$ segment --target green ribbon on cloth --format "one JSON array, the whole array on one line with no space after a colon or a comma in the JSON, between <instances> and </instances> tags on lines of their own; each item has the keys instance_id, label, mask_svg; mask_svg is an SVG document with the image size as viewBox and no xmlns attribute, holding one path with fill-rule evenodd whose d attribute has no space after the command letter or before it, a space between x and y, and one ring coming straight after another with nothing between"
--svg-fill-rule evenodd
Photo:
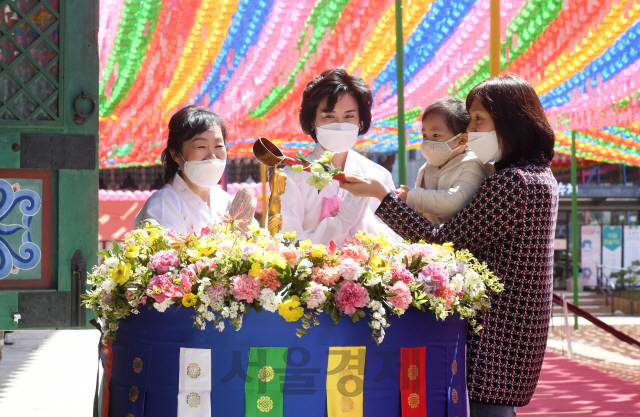
<instances>
[{"instance_id":1,"label":"green ribbon on cloth","mask_svg":"<svg viewBox=\"0 0 640 417\"><path fill-rule=\"evenodd\" d=\"M288 352L288 348L276 347L251 347L245 387L245 417L264 416L283 417L283 388L286 370L286 360Z\"/></svg>"}]
</instances>

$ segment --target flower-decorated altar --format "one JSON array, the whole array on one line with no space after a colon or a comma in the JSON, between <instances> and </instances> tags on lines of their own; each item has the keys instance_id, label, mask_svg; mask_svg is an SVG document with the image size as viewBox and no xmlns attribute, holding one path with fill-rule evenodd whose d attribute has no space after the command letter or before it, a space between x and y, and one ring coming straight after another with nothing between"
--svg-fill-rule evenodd
<instances>
[{"instance_id":1,"label":"flower-decorated altar","mask_svg":"<svg viewBox=\"0 0 640 417\"><path fill-rule=\"evenodd\" d=\"M499 281L467 251L455 251L452 245L408 244L391 245L385 237L359 234L352 243L339 247L332 242L328 247L307 241L295 241L295 234L271 235L265 230L253 226L247 234L235 231L233 219L227 224L184 236L154 224L127 234L125 244L99 253L105 260L90 274L95 287L86 297L87 306L94 310L103 323L105 373L102 406L111 415L199 415L295 415L302 409L310 416L367 415L462 415L466 414L465 366L465 333L467 325L478 330L475 316L490 307L487 292L502 290Z\"/></svg>"}]
</instances>

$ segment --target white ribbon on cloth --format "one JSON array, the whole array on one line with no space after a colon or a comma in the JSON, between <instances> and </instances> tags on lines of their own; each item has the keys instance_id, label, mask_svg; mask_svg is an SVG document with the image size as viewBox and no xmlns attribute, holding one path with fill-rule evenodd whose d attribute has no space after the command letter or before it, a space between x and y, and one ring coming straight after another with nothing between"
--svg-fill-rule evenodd
<instances>
[{"instance_id":1,"label":"white ribbon on cloth","mask_svg":"<svg viewBox=\"0 0 640 417\"><path fill-rule=\"evenodd\" d=\"M180 353L179 388L177 417L211 417L211 402L210 398L211 388L211 349L203 349L181 348Z\"/></svg>"}]
</instances>

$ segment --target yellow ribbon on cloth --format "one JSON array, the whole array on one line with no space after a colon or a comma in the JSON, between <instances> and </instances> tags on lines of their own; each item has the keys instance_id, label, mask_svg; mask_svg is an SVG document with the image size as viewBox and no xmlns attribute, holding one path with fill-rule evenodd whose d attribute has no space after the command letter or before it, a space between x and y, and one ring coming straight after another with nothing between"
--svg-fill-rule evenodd
<instances>
[{"instance_id":1,"label":"yellow ribbon on cloth","mask_svg":"<svg viewBox=\"0 0 640 417\"><path fill-rule=\"evenodd\" d=\"M326 385L327 397L327 413L328 417L359 417L363 416L363 401L364 375L366 352L366 346L344 347L338 347L334 346L329 348Z\"/></svg>"}]
</instances>

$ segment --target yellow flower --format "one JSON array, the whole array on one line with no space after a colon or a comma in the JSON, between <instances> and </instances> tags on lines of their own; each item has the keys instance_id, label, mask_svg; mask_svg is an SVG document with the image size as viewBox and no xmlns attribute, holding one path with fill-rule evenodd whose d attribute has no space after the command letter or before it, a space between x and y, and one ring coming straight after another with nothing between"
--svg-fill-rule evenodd
<instances>
[{"instance_id":1,"label":"yellow flower","mask_svg":"<svg viewBox=\"0 0 640 417\"><path fill-rule=\"evenodd\" d=\"M299 241L299 246L301 249L306 251L308 249L312 246L312 244L311 240L302 240L304 241Z\"/></svg>"},{"instance_id":2,"label":"yellow flower","mask_svg":"<svg viewBox=\"0 0 640 417\"><path fill-rule=\"evenodd\" d=\"M453 252L455 251L454 247L454 243L452 242L447 242L442 245L443 248L451 252Z\"/></svg>"},{"instance_id":3,"label":"yellow flower","mask_svg":"<svg viewBox=\"0 0 640 417\"><path fill-rule=\"evenodd\" d=\"M261 236L256 239L256 243L259 247L263 248L269 244L270 242L270 237L267 237Z\"/></svg>"},{"instance_id":4,"label":"yellow flower","mask_svg":"<svg viewBox=\"0 0 640 417\"><path fill-rule=\"evenodd\" d=\"M125 256L128 258L133 258L139 255L139 249L136 247L132 245L130 245L125 248Z\"/></svg>"},{"instance_id":5,"label":"yellow flower","mask_svg":"<svg viewBox=\"0 0 640 417\"><path fill-rule=\"evenodd\" d=\"M209 256L215 252L217 248L217 243L213 241L209 240L208 241L204 241L199 243L198 249L199 257L205 256Z\"/></svg>"},{"instance_id":6,"label":"yellow flower","mask_svg":"<svg viewBox=\"0 0 640 417\"><path fill-rule=\"evenodd\" d=\"M372 268L375 272L382 272L387 271L391 268L390 267L388 263L387 260L380 256L376 256L372 258L371 257L370 264Z\"/></svg>"},{"instance_id":7,"label":"yellow flower","mask_svg":"<svg viewBox=\"0 0 640 417\"><path fill-rule=\"evenodd\" d=\"M118 285L122 285L126 283L131 274L131 266L129 262L120 261L118 265L114 268L110 270L108 274L110 278L114 280Z\"/></svg>"},{"instance_id":8,"label":"yellow flower","mask_svg":"<svg viewBox=\"0 0 640 417\"><path fill-rule=\"evenodd\" d=\"M185 295L182 300L182 304L186 307L190 307L194 305L195 305L196 300L196 296L193 294L189 293Z\"/></svg>"},{"instance_id":9,"label":"yellow flower","mask_svg":"<svg viewBox=\"0 0 640 417\"><path fill-rule=\"evenodd\" d=\"M327 164L331 163L333 157L336 153L328 151L325 151L318 160L314 161L317 163L323 164Z\"/></svg>"},{"instance_id":10,"label":"yellow flower","mask_svg":"<svg viewBox=\"0 0 640 417\"><path fill-rule=\"evenodd\" d=\"M254 277L259 277L261 272L261 268L260 263L256 263L258 262L254 263L253 263L249 271L249 275L253 276Z\"/></svg>"},{"instance_id":11,"label":"yellow flower","mask_svg":"<svg viewBox=\"0 0 640 417\"><path fill-rule=\"evenodd\" d=\"M289 264L288 263L285 258L282 257L279 253L275 252L269 252L267 256L267 261L274 265L278 266L281 268L285 268Z\"/></svg>"},{"instance_id":12,"label":"yellow flower","mask_svg":"<svg viewBox=\"0 0 640 417\"><path fill-rule=\"evenodd\" d=\"M290 322L294 322L300 319L304 314L304 309L300 305L300 300L298 296L292 296L282 303L278 304L278 309L279 313L286 321Z\"/></svg>"},{"instance_id":13,"label":"yellow flower","mask_svg":"<svg viewBox=\"0 0 640 417\"><path fill-rule=\"evenodd\" d=\"M295 239L296 235L296 232L294 231L290 232L288 232L283 235L285 239L286 238L291 240Z\"/></svg>"},{"instance_id":14,"label":"yellow flower","mask_svg":"<svg viewBox=\"0 0 640 417\"><path fill-rule=\"evenodd\" d=\"M294 165L290 167L293 172L300 173L302 172L304 167L301 165Z\"/></svg>"},{"instance_id":15,"label":"yellow flower","mask_svg":"<svg viewBox=\"0 0 640 417\"><path fill-rule=\"evenodd\" d=\"M326 250L324 245L320 244L313 244L311 248L311 256L317 258L323 257L326 253Z\"/></svg>"}]
</instances>

